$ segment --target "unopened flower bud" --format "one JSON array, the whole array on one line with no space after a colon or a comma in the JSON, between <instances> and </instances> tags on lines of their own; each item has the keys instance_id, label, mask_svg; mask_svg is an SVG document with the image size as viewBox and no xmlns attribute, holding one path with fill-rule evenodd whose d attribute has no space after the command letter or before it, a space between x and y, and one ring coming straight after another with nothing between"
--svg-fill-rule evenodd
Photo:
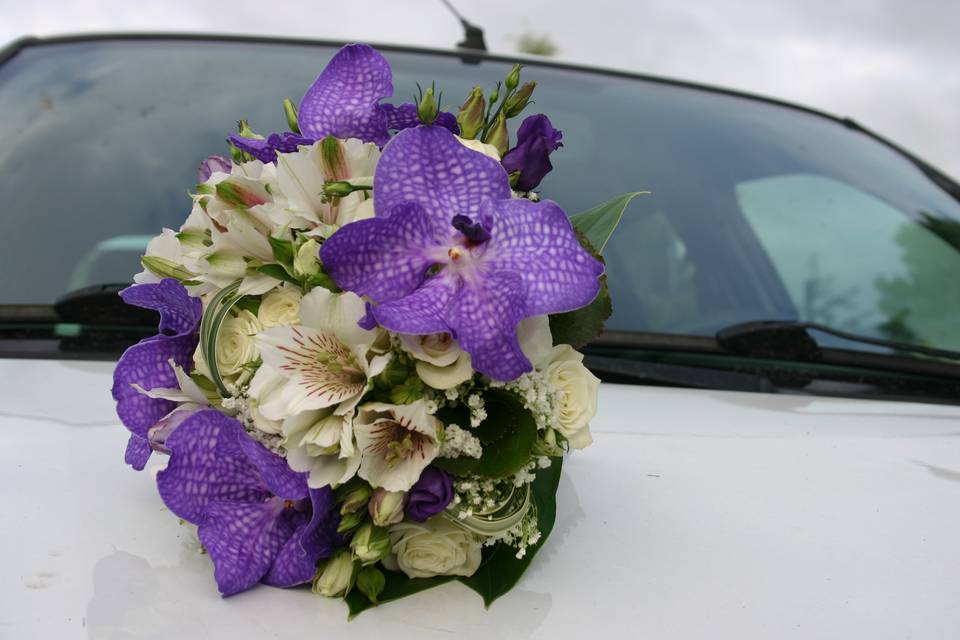
<instances>
[{"instance_id":1,"label":"unopened flower bud","mask_svg":"<svg viewBox=\"0 0 960 640\"><path fill-rule=\"evenodd\" d=\"M289 130L299 136L301 133L298 123L298 112L296 107L291 100L288 98L283 101L283 106Z\"/></svg>"},{"instance_id":2,"label":"unopened flower bud","mask_svg":"<svg viewBox=\"0 0 960 640\"><path fill-rule=\"evenodd\" d=\"M520 78L521 66L520 64L515 64L508 75L505 82L506 88L508 94L518 86Z\"/></svg>"},{"instance_id":3,"label":"unopened flower bud","mask_svg":"<svg viewBox=\"0 0 960 640\"><path fill-rule=\"evenodd\" d=\"M511 118L520 114L527 105L536 86L536 82L532 81L526 83L515 93L508 98L504 106L504 112L507 118Z\"/></svg>"},{"instance_id":4,"label":"unopened flower bud","mask_svg":"<svg viewBox=\"0 0 960 640\"><path fill-rule=\"evenodd\" d=\"M347 594L352 585L356 568L351 553L346 550L342 550L324 563L315 578L312 589L314 593L328 597L341 597Z\"/></svg>"},{"instance_id":5,"label":"unopened flower bud","mask_svg":"<svg viewBox=\"0 0 960 640\"><path fill-rule=\"evenodd\" d=\"M407 497L406 491L391 492L379 487L374 493L368 504L368 510L374 524L378 526L383 527L398 523L403 520Z\"/></svg>"},{"instance_id":6,"label":"unopened flower bud","mask_svg":"<svg viewBox=\"0 0 960 640\"><path fill-rule=\"evenodd\" d=\"M346 494L340 510L341 514L345 514L355 512L366 506L373 492L372 488L365 483L354 488Z\"/></svg>"},{"instance_id":7,"label":"unopened flower bud","mask_svg":"<svg viewBox=\"0 0 960 640\"><path fill-rule=\"evenodd\" d=\"M355 558L365 565L373 564L389 554L391 545L389 535L385 528L366 523L355 533L350 543Z\"/></svg>"},{"instance_id":8,"label":"unopened flower bud","mask_svg":"<svg viewBox=\"0 0 960 640\"><path fill-rule=\"evenodd\" d=\"M265 200L252 191L236 183L229 180L225 180L216 184L215 192L218 198L230 207L241 209L245 209L265 203Z\"/></svg>"},{"instance_id":9,"label":"unopened flower bud","mask_svg":"<svg viewBox=\"0 0 960 640\"><path fill-rule=\"evenodd\" d=\"M257 134L251 129L247 120L242 119L237 122L238 128L239 136L246 138L257 139L265 139L262 135Z\"/></svg>"},{"instance_id":10,"label":"unopened flower bud","mask_svg":"<svg viewBox=\"0 0 960 640\"><path fill-rule=\"evenodd\" d=\"M324 184L323 192L326 197L345 197L352 193L355 190L353 185L346 181L331 181Z\"/></svg>"},{"instance_id":11,"label":"unopened flower bud","mask_svg":"<svg viewBox=\"0 0 960 640\"><path fill-rule=\"evenodd\" d=\"M486 103L484 97L482 87L475 86L466 100L461 107L457 117L457 121L460 128L460 137L467 139L474 139L483 127L486 108Z\"/></svg>"},{"instance_id":12,"label":"unopened flower bud","mask_svg":"<svg viewBox=\"0 0 960 640\"><path fill-rule=\"evenodd\" d=\"M502 157L507 151L509 147L509 136L506 123L506 119L502 111L497 117L493 125L487 133L483 141L495 147Z\"/></svg>"},{"instance_id":13,"label":"unopened flower bud","mask_svg":"<svg viewBox=\"0 0 960 640\"><path fill-rule=\"evenodd\" d=\"M491 105L495 104L499 100L500 90L501 86L499 81L497 85L491 93L489 97L489 101Z\"/></svg>"},{"instance_id":14,"label":"unopened flower bud","mask_svg":"<svg viewBox=\"0 0 960 640\"><path fill-rule=\"evenodd\" d=\"M427 88L421 97L417 109L419 121L423 124L428 125L432 124L438 115L439 109L436 99L434 95L433 86Z\"/></svg>"},{"instance_id":15,"label":"unopened flower bud","mask_svg":"<svg viewBox=\"0 0 960 640\"><path fill-rule=\"evenodd\" d=\"M337 533L344 533L358 526L366 516L366 514L358 511L358 512L349 513L342 516L340 523L337 529Z\"/></svg>"},{"instance_id":16,"label":"unopened flower bud","mask_svg":"<svg viewBox=\"0 0 960 640\"><path fill-rule=\"evenodd\" d=\"M295 274L299 276L308 276L317 274L320 270L320 265L318 259L320 245L315 239L309 239L301 245L294 255L293 266Z\"/></svg>"}]
</instances>

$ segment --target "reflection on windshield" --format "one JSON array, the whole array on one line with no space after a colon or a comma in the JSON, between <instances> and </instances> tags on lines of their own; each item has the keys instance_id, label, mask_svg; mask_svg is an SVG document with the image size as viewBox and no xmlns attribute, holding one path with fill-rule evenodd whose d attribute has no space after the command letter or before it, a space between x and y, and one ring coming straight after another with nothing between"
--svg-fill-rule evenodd
<instances>
[{"instance_id":1,"label":"reflection on windshield","mask_svg":"<svg viewBox=\"0 0 960 640\"><path fill-rule=\"evenodd\" d=\"M555 170L542 182L542 192L572 213L589 207L605 194L647 189L654 192L635 201L605 252L615 308L608 329L709 335L731 324L764 319L817 321L851 332L960 349L958 270L960 263L960 206L901 155L857 131L812 114L757 101L673 85L530 65L529 76L538 80L537 104L563 131L566 145L555 157ZM0 218L0 255L5 272L21 276L0 278L0 304L50 303L62 294L86 285L130 281L148 236L163 227L176 227L186 216L197 164L207 155L224 151L230 123L243 116L261 133L286 129L278 96L297 100L333 52L327 48L222 42L102 41L26 48L0 70L0 189L5 211ZM469 91L460 58L388 52L394 70L395 102L408 101L415 93L414 78L431 77L453 103ZM471 69L470 79L489 84L506 74L508 64L483 62Z\"/></svg>"}]
</instances>

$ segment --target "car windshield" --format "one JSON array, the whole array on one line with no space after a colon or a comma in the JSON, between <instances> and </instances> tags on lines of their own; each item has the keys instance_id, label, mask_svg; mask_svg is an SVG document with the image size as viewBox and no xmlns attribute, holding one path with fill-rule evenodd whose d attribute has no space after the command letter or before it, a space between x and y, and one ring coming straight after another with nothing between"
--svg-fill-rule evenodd
<instances>
[{"instance_id":1,"label":"car windshield","mask_svg":"<svg viewBox=\"0 0 960 640\"><path fill-rule=\"evenodd\" d=\"M524 76L539 81L532 112L545 111L563 132L564 147L554 155L555 170L541 184L542 193L574 214L613 194L645 189L653 192L633 202L605 253L615 306L607 330L706 335L735 323L763 319L813 321L854 333L960 350L960 286L960 205L905 156L853 127L803 110L726 93L672 83L530 64ZM177 228L187 216L198 163L210 153L224 153L231 122L246 117L256 131L267 133L286 129L280 98L299 98L336 49L322 46L228 41L124 39L63 42L25 47L0 68L0 192L4 201L0 227L0 305L48 305L69 292L93 285L129 282L149 238L164 227ZM410 52L387 51L394 70L395 103L413 99L416 80L432 80L443 93L444 108L453 110L470 88L466 80L492 85L510 69L508 63Z\"/></svg>"}]
</instances>

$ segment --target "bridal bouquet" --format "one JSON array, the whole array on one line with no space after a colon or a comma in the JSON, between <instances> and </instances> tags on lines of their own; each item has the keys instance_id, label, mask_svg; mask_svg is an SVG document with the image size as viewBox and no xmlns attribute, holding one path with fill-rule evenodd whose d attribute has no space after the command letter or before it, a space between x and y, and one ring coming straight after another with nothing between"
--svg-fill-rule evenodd
<instances>
[{"instance_id":1,"label":"bridal bouquet","mask_svg":"<svg viewBox=\"0 0 960 640\"><path fill-rule=\"evenodd\" d=\"M508 122L527 107L536 83L520 84L519 65L489 93L476 86L456 115L442 111L432 86L409 104L382 103L393 91L390 65L368 45L349 45L338 52L298 104L284 102L291 132L256 135L244 121L229 141L231 157L211 156L201 165L190 214L178 232L166 229L149 243L135 284L121 293L127 303L159 311L159 333L127 349L115 369L113 392L119 417L130 432L125 461L142 470L154 452L166 455L156 478L161 499L182 520L195 526L223 596L264 584L285 587L311 583L316 594L346 598L351 614L457 578L490 603L515 585L552 529L562 455L588 446L599 381L585 368L576 347L594 338L611 309L600 252L633 193L571 218L556 204L533 191L551 167L550 155L561 146L561 134L544 114L529 116L520 124L511 147Z\"/></svg>"}]
</instances>

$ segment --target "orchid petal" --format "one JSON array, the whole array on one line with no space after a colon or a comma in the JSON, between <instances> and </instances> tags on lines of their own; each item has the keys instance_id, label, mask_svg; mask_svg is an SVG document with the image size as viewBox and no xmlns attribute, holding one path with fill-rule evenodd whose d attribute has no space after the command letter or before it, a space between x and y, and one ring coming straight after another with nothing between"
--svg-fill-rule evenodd
<instances>
[{"instance_id":1,"label":"orchid petal","mask_svg":"<svg viewBox=\"0 0 960 640\"><path fill-rule=\"evenodd\" d=\"M199 299L190 297L186 289L175 279L167 278L157 283L130 286L121 291L120 296L128 304L158 311L160 315L159 333L167 335L182 335L196 330L202 311L202 305Z\"/></svg>"},{"instance_id":2,"label":"orchid petal","mask_svg":"<svg viewBox=\"0 0 960 640\"><path fill-rule=\"evenodd\" d=\"M516 331L518 323L529 314L525 304L525 294L523 280L520 274L505 271L487 274L484 278L482 285L465 284L449 307L447 321L461 347L471 355L472 366L478 371L496 380L511 380L531 370L532 366L520 347Z\"/></svg>"},{"instance_id":3,"label":"orchid petal","mask_svg":"<svg viewBox=\"0 0 960 640\"><path fill-rule=\"evenodd\" d=\"M367 45L354 44L343 47L331 60L305 95L299 106L298 123L303 134L317 139L330 135L340 138L357 138L382 145L388 140L386 116L378 106L379 100L393 94L392 74L389 64L381 54Z\"/></svg>"},{"instance_id":4,"label":"orchid petal","mask_svg":"<svg viewBox=\"0 0 960 640\"><path fill-rule=\"evenodd\" d=\"M278 517L284 508L284 502L277 497L260 503L223 501L213 502L206 506L198 532L200 540L215 565L215 578L222 595L229 596L246 590L254 586L267 574L285 543L289 540L294 531L288 518Z\"/></svg>"},{"instance_id":5,"label":"orchid petal","mask_svg":"<svg viewBox=\"0 0 960 640\"><path fill-rule=\"evenodd\" d=\"M438 236L449 228L449 221L437 225L418 204L399 202L391 217L361 220L344 226L325 241L321 248L321 260L329 274L340 288L371 297L376 301L383 302L403 297L413 291L422 281L433 261L428 255L427 248L438 244Z\"/></svg>"},{"instance_id":6,"label":"orchid petal","mask_svg":"<svg viewBox=\"0 0 960 640\"><path fill-rule=\"evenodd\" d=\"M386 146L376 169L374 183L376 187L374 206L378 218L390 217L396 214L398 205L411 202L420 204L436 225L448 231L452 215L459 214L475 217L483 201L489 199L509 199L511 195L507 174L499 162L464 146L451 132L440 126L420 126L399 132Z\"/></svg>"},{"instance_id":7,"label":"orchid petal","mask_svg":"<svg viewBox=\"0 0 960 640\"><path fill-rule=\"evenodd\" d=\"M398 333L423 335L448 331L448 324L444 316L444 312L459 289L460 283L457 279L441 273L426 281L422 286L412 293L402 298L384 303L372 309L376 321L388 330Z\"/></svg>"},{"instance_id":8,"label":"orchid petal","mask_svg":"<svg viewBox=\"0 0 960 640\"><path fill-rule=\"evenodd\" d=\"M556 203L548 200L537 202L521 199L485 202L481 214L493 220L490 232L494 238L485 257L491 269L510 271L521 276L526 285L526 316L565 312L585 306L595 298L600 288L599 276L604 272L604 265L588 253L579 242L565 213Z\"/></svg>"},{"instance_id":9,"label":"orchid petal","mask_svg":"<svg viewBox=\"0 0 960 640\"><path fill-rule=\"evenodd\" d=\"M158 490L165 504L177 516L195 524L200 524L204 518L204 510L212 501L236 501L257 502L269 498L270 494L260 482L258 470L243 453L238 442L239 437L249 438L237 421L212 409L198 412L183 422L165 441L172 454L167 467L157 475Z\"/></svg>"},{"instance_id":10,"label":"orchid petal","mask_svg":"<svg viewBox=\"0 0 960 640\"><path fill-rule=\"evenodd\" d=\"M244 433L238 437L238 443L243 453L259 470L261 479L267 488L275 495L286 500L300 500L308 497L308 489L306 481L306 474L298 473L290 468L283 457L269 451L261 444L248 436Z\"/></svg>"}]
</instances>

